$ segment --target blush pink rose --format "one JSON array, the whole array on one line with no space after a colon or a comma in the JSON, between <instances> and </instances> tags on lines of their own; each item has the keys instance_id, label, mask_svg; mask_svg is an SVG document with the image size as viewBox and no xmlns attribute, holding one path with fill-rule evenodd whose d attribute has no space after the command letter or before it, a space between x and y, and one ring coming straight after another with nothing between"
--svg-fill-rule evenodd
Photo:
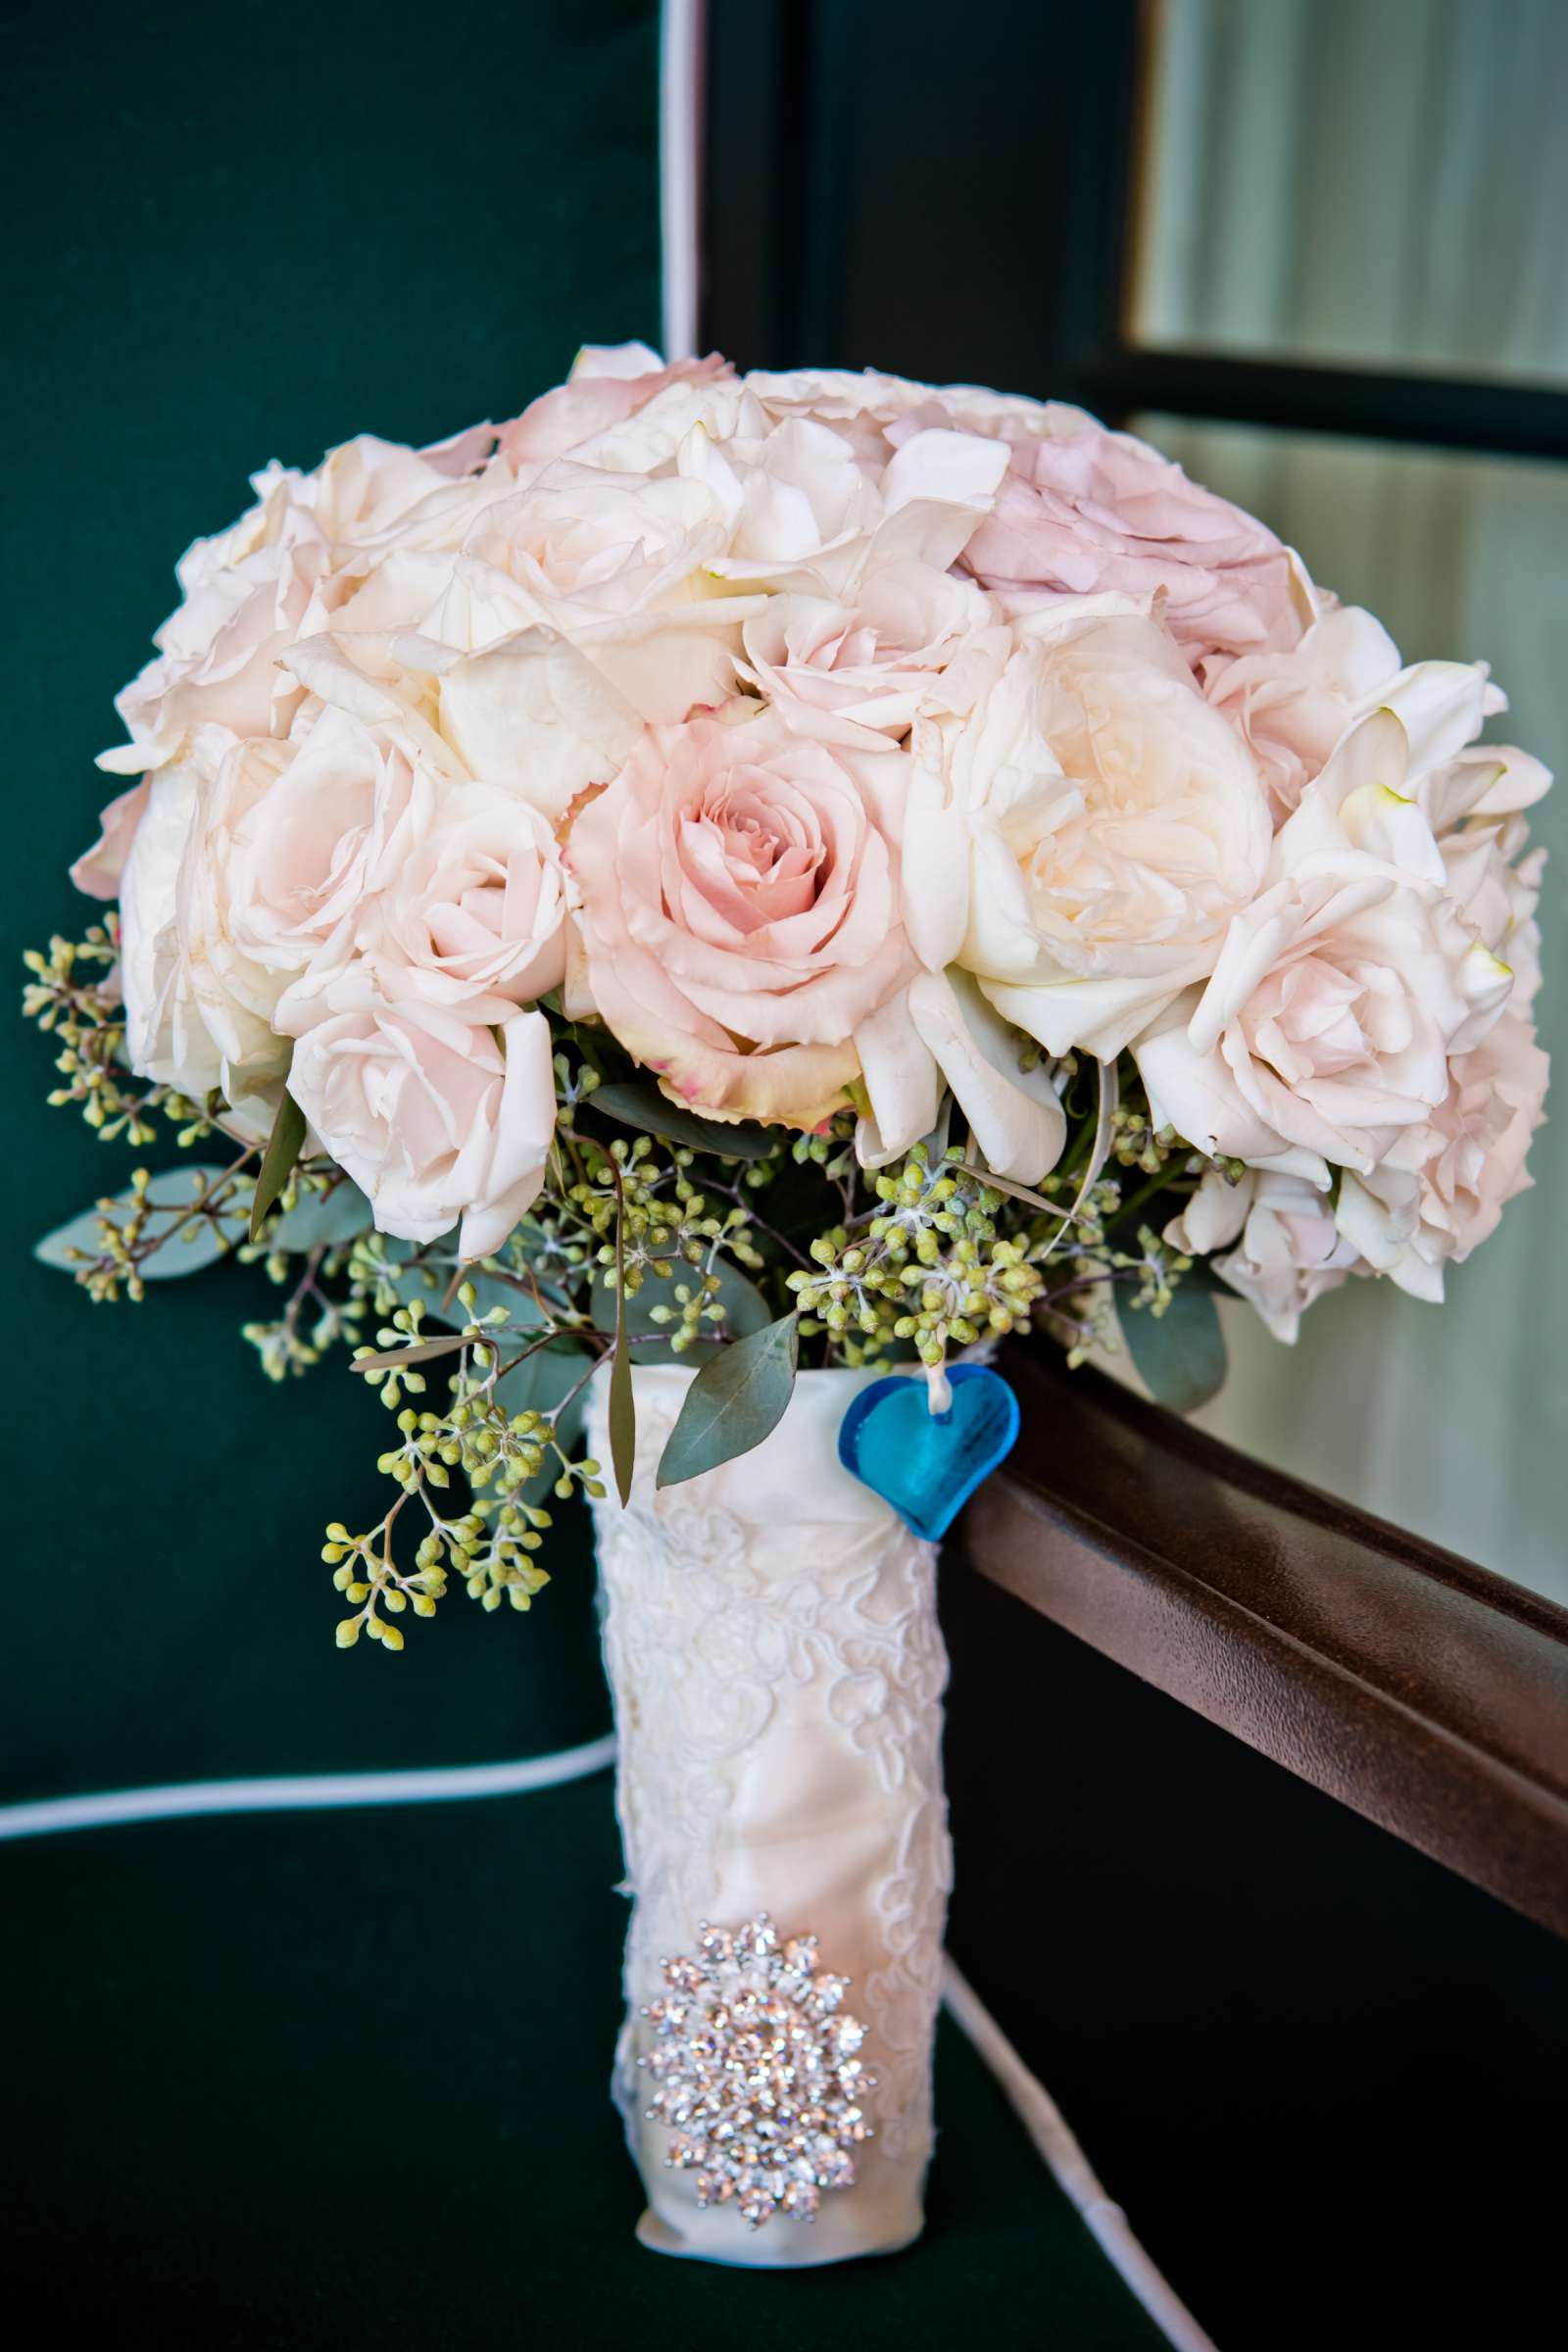
<instances>
[{"instance_id":1,"label":"blush pink rose","mask_svg":"<svg viewBox=\"0 0 1568 2352\"><path fill-rule=\"evenodd\" d=\"M722 554L726 535L714 500L702 483L686 476L612 472L563 461L546 468L530 486L495 503L479 517L465 546L465 555L483 569L476 584L507 600L495 573L518 588L514 627L547 623L565 632L693 596L692 576L700 564Z\"/></svg>"},{"instance_id":2,"label":"blush pink rose","mask_svg":"<svg viewBox=\"0 0 1568 2352\"><path fill-rule=\"evenodd\" d=\"M539 812L497 786L474 781L449 788L438 802L424 837L390 876L376 904L377 931L368 954L388 996L464 1007L476 1018L485 999L495 999L502 1018L505 1003L530 1003L561 984L565 967L566 884L553 831Z\"/></svg>"},{"instance_id":3,"label":"blush pink rose","mask_svg":"<svg viewBox=\"0 0 1568 2352\"><path fill-rule=\"evenodd\" d=\"M1274 802L1277 822L1296 808L1305 784L1321 772L1348 731L1378 709L1390 709L1401 722L1408 738L1406 783L1413 786L1449 761L1478 734L1485 718L1507 706L1501 692L1490 683L1487 664L1430 662L1402 666L1396 645L1371 614L1357 608L1330 607L1291 650L1206 660L1200 665L1205 694L1242 732Z\"/></svg>"},{"instance_id":4,"label":"blush pink rose","mask_svg":"<svg viewBox=\"0 0 1568 2352\"><path fill-rule=\"evenodd\" d=\"M802 737L771 712L749 718L740 703L720 716L647 731L620 775L578 813L567 840L567 862L581 889L588 983L601 1015L638 1060L658 1073L667 1095L713 1114L758 1117L811 1129L842 1104L861 1066L855 1035L905 985L914 966L899 915L900 837L907 760L895 750L855 751Z\"/></svg>"},{"instance_id":5,"label":"blush pink rose","mask_svg":"<svg viewBox=\"0 0 1568 2352\"><path fill-rule=\"evenodd\" d=\"M1295 1345L1301 1315L1319 1298L1344 1283L1349 1273L1367 1271L1352 1244L1339 1232L1328 1193L1298 1176L1270 1170L1249 1170L1233 1185L1218 1169L1210 1169L1182 1214L1165 1227L1163 1239L1174 1249L1195 1255L1211 1255L1215 1273L1250 1302L1277 1340Z\"/></svg>"},{"instance_id":6,"label":"blush pink rose","mask_svg":"<svg viewBox=\"0 0 1568 2352\"><path fill-rule=\"evenodd\" d=\"M1531 1022L1508 1008L1477 1048L1453 1059L1449 1091L1426 1126L1402 1133L1376 1170L1343 1179L1338 1209L1339 1226L1372 1267L1417 1298L1442 1300L1446 1263L1460 1263L1495 1230L1505 1203L1533 1183L1526 1164L1530 1143L1543 1118L1549 1066Z\"/></svg>"},{"instance_id":7,"label":"blush pink rose","mask_svg":"<svg viewBox=\"0 0 1568 2352\"><path fill-rule=\"evenodd\" d=\"M536 1010L516 1011L497 1032L437 1005L392 1005L368 994L360 1004L318 1023L296 1045L287 1086L324 1148L369 1198L378 1231L426 1243L461 1225L459 1250L466 1259L494 1253L532 1203L542 1185L557 1111L548 1019Z\"/></svg>"},{"instance_id":8,"label":"blush pink rose","mask_svg":"<svg viewBox=\"0 0 1568 2352\"><path fill-rule=\"evenodd\" d=\"M192 854L213 875L222 930L243 955L275 977L274 1023L291 1035L320 1014L319 989L357 954L375 895L398 872L427 826L439 783L415 745L396 727L371 725L327 707L286 742L260 741L237 747L220 772Z\"/></svg>"},{"instance_id":9,"label":"blush pink rose","mask_svg":"<svg viewBox=\"0 0 1568 2352\"><path fill-rule=\"evenodd\" d=\"M522 473L568 455L581 463L618 468L667 459L691 423L719 415L738 401L740 387L730 364L717 355L677 361L667 367L647 345L634 343L618 347L584 347L567 382L544 394L500 431L503 455ZM620 431L635 419L643 420L629 435Z\"/></svg>"},{"instance_id":10,"label":"blush pink rose","mask_svg":"<svg viewBox=\"0 0 1568 2352\"><path fill-rule=\"evenodd\" d=\"M98 764L113 773L139 773L182 754L196 729L219 726L237 738L285 733L301 699L299 681L278 663L293 642L336 624L360 628L413 627L435 594L479 505L515 485L510 467L493 457L495 434L486 425L423 452L365 435L333 451L309 474L273 464L252 478L258 503L226 531L194 543L175 568L183 602L154 635L159 656L118 696L116 706L133 740L103 754Z\"/></svg>"},{"instance_id":11,"label":"blush pink rose","mask_svg":"<svg viewBox=\"0 0 1568 2352\"><path fill-rule=\"evenodd\" d=\"M772 595L742 627L742 674L787 713L791 702L804 706L823 733L850 731L843 739L855 742L862 729L902 739L924 710L952 707L955 695L963 700L971 673L981 668L986 653L999 655L1007 641L985 595L974 583L914 561L877 569L845 601L801 594Z\"/></svg>"},{"instance_id":12,"label":"blush pink rose","mask_svg":"<svg viewBox=\"0 0 1568 2352\"><path fill-rule=\"evenodd\" d=\"M148 804L150 788L146 779L113 799L100 813L100 839L70 867L70 879L84 894L100 900L113 900L119 896L124 867L139 823Z\"/></svg>"},{"instance_id":13,"label":"blush pink rose","mask_svg":"<svg viewBox=\"0 0 1568 2352\"><path fill-rule=\"evenodd\" d=\"M1297 1171L1324 1180L1329 1166L1369 1173L1386 1158L1403 1130L1424 1128L1449 1093L1448 1058L1479 1044L1506 1002L1513 976L1464 920L1446 889L1446 868L1427 821L1401 786L1408 739L1398 720L1384 710L1355 730L1276 838L1265 888L1232 922L1202 996L1132 1045L1157 1119L1211 1154L1256 1163L1295 1154Z\"/></svg>"},{"instance_id":14,"label":"blush pink rose","mask_svg":"<svg viewBox=\"0 0 1568 2352\"><path fill-rule=\"evenodd\" d=\"M1012 612L1032 611L1058 598L1112 591L1138 597L1164 591L1163 622L1194 664L1216 653L1239 654L1293 646L1311 615L1294 558L1264 524L1187 477L1182 468L1135 436L1108 430L1080 410L1052 403L1022 420L1006 403L994 427L1011 450L1010 469L963 554L963 565ZM962 418L976 430L987 429L983 412ZM919 412L893 435L918 422Z\"/></svg>"},{"instance_id":15,"label":"blush pink rose","mask_svg":"<svg viewBox=\"0 0 1568 2352\"><path fill-rule=\"evenodd\" d=\"M1311 624L1294 649L1217 656L1202 662L1200 674L1208 701L1237 726L1251 753L1279 818L1295 809L1304 785L1323 769L1346 729L1375 704L1371 700L1393 683L1401 668L1397 649L1376 618L1360 609L1335 607Z\"/></svg>"}]
</instances>

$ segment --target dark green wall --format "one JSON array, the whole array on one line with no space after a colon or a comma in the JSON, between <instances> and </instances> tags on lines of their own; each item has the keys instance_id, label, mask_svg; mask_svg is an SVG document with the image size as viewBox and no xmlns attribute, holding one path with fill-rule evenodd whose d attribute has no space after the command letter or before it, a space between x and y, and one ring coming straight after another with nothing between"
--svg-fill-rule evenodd
<instances>
[{"instance_id":1,"label":"dark green wall","mask_svg":"<svg viewBox=\"0 0 1568 2352\"><path fill-rule=\"evenodd\" d=\"M120 735L109 698L147 657L149 633L172 604L174 558L248 504L246 474L271 456L303 465L360 429L418 441L516 408L563 373L581 340L658 339L657 7L649 0L496 8L343 0L222 9L180 1L145 12L23 5L7 9L5 318L11 334L4 499L6 841L0 864L0 952L17 982L21 948L88 914L64 878L106 794L91 756ZM237 1328L271 1294L233 1267L160 1288L142 1307L98 1307L29 1257L30 1239L124 1180L133 1158L43 1102L52 1075L42 1040L1 1017L9 1579L0 1695L0 1799L192 1776L465 1760L546 1748L602 1728L585 1553L577 1530L559 1547L558 1578L529 1616L485 1618L458 1592L398 1658L332 1647L336 1600L318 1556L323 1520L374 1512L382 1412L333 1367L279 1393L264 1381Z\"/></svg>"}]
</instances>

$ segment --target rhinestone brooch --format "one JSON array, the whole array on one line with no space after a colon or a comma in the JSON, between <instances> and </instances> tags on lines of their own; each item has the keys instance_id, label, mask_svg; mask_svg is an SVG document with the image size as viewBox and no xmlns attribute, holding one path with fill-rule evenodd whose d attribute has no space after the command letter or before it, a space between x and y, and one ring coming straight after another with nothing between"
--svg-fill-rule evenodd
<instances>
[{"instance_id":1,"label":"rhinestone brooch","mask_svg":"<svg viewBox=\"0 0 1568 2352\"><path fill-rule=\"evenodd\" d=\"M877 2082L860 2056L866 2029L841 2006L851 1979L820 1969L814 1936L780 1936L766 1912L733 1931L701 1922L695 1952L662 1961L665 1992L639 2012L652 2030L652 2046L636 2061L654 2084L646 2116L670 2132L666 2165L694 2173L699 2207L732 2205L754 2230L777 2215L813 2222L824 2192L852 2187L856 2179L855 2148L874 2136L862 2102Z\"/></svg>"}]
</instances>

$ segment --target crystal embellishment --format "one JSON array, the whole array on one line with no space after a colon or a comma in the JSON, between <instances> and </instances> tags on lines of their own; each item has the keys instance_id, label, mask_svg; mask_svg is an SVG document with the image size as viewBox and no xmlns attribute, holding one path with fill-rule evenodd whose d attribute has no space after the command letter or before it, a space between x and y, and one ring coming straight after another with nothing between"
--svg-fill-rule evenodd
<instances>
[{"instance_id":1,"label":"crystal embellishment","mask_svg":"<svg viewBox=\"0 0 1568 2352\"><path fill-rule=\"evenodd\" d=\"M781 1938L766 1912L732 1931L701 1922L695 1952L663 1961L664 1993L642 2009L652 2043L637 2060L653 2085L647 2116L670 2132L666 2165L692 2173L699 2207L732 2205L753 2230L778 2216L814 2222L824 2193L855 2185L855 2149L874 2136L863 2103L877 2083L862 2056L866 2029L842 2006L851 1979L819 1969L816 1937L807 1934Z\"/></svg>"}]
</instances>

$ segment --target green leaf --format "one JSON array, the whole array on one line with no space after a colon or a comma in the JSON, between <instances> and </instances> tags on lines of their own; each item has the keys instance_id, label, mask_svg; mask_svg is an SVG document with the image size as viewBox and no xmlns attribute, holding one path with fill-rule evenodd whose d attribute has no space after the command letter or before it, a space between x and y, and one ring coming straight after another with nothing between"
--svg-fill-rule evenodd
<instances>
[{"instance_id":1,"label":"green leaf","mask_svg":"<svg viewBox=\"0 0 1568 2352\"><path fill-rule=\"evenodd\" d=\"M285 1086L256 1182L249 1221L249 1240L258 1241L263 1220L280 1196L295 1166L306 1136L307 1120Z\"/></svg>"},{"instance_id":2,"label":"green leaf","mask_svg":"<svg viewBox=\"0 0 1568 2352\"><path fill-rule=\"evenodd\" d=\"M758 1446L778 1424L791 1399L798 1359L798 1323L793 1313L725 1348L700 1370L690 1387L659 1466L658 1487L679 1484Z\"/></svg>"},{"instance_id":3,"label":"green leaf","mask_svg":"<svg viewBox=\"0 0 1568 2352\"><path fill-rule=\"evenodd\" d=\"M1179 1413L1191 1412L1217 1393L1227 1374L1227 1351L1214 1298L1207 1290L1194 1286L1183 1276L1163 1315L1157 1318L1146 1309L1129 1308L1120 1313L1120 1325L1131 1358L1155 1401Z\"/></svg>"},{"instance_id":4,"label":"green leaf","mask_svg":"<svg viewBox=\"0 0 1568 2352\"><path fill-rule=\"evenodd\" d=\"M183 1226L171 1225L167 1237L139 1262L138 1273L147 1280L171 1279L200 1271L230 1250L242 1237L243 1219L238 1209L220 1211L219 1223L202 1217L190 1242L179 1239ZM105 1253L98 1211L88 1210L37 1243L33 1254L42 1262L74 1274L79 1264L71 1255L73 1249L94 1259ZM228 1173L220 1166L185 1164L153 1177L147 1200L157 1211L177 1208L192 1204L204 1179L209 1192ZM128 1209L135 1196L128 1191L113 1198L116 1209Z\"/></svg>"},{"instance_id":5,"label":"green leaf","mask_svg":"<svg viewBox=\"0 0 1568 2352\"><path fill-rule=\"evenodd\" d=\"M617 1215L615 1246L616 1308L614 1354L612 1363L609 1401L609 1429L613 1472L622 1507L629 1503L635 1452L635 1413L627 1334L624 1281L624 1208Z\"/></svg>"},{"instance_id":6,"label":"green leaf","mask_svg":"<svg viewBox=\"0 0 1568 2352\"><path fill-rule=\"evenodd\" d=\"M267 1237L272 1248L303 1254L318 1247L330 1248L345 1244L373 1229L373 1214L369 1200L350 1179L342 1176L325 1195L302 1189L296 1205L279 1216Z\"/></svg>"},{"instance_id":7,"label":"green leaf","mask_svg":"<svg viewBox=\"0 0 1568 2352\"><path fill-rule=\"evenodd\" d=\"M461 1348L465 1344L460 1333L450 1333L440 1338L379 1352L355 1357L351 1369L363 1375L394 1368L404 1364L416 1364L449 1354Z\"/></svg>"},{"instance_id":8,"label":"green leaf","mask_svg":"<svg viewBox=\"0 0 1568 2352\"><path fill-rule=\"evenodd\" d=\"M678 1324L659 1324L653 1320L653 1309L662 1306L679 1316L673 1294L678 1284L689 1281L695 1288L699 1270L677 1260L677 1272L668 1280L646 1274L640 1290L626 1301L627 1327L635 1343L636 1364L676 1363L693 1368L726 1341L751 1335L773 1320L775 1310L753 1281L727 1261L720 1260L714 1269L719 1277L718 1298L726 1307L726 1318L721 1325L703 1324L701 1339L680 1354L671 1353L667 1336Z\"/></svg>"},{"instance_id":9,"label":"green leaf","mask_svg":"<svg viewBox=\"0 0 1568 2352\"><path fill-rule=\"evenodd\" d=\"M779 1138L763 1125L747 1121L728 1123L708 1119L667 1100L655 1086L632 1082L615 1082L601 1086L584 1099L584 1107L602 1112L618 1123L702 1152L747 1159L760 1158L776 1148Z\"/></svg>"},{"instance_id":10,"label":"green leaf","mask_svg":"<svg viewBox=\"0 0 1568 2352\"><path fill-rule=\"evenodd\" d=\"M546 1414L555 1410L579 1381L591 1352L579 1344L564 1338L536 1348L497 1381L495 1395L510 1415L531 1410ZM573 1399L564 1424L558 1434L564 1446L570 1451L586 1408L586 1392Z\"/></svg>"}]
</instances>

